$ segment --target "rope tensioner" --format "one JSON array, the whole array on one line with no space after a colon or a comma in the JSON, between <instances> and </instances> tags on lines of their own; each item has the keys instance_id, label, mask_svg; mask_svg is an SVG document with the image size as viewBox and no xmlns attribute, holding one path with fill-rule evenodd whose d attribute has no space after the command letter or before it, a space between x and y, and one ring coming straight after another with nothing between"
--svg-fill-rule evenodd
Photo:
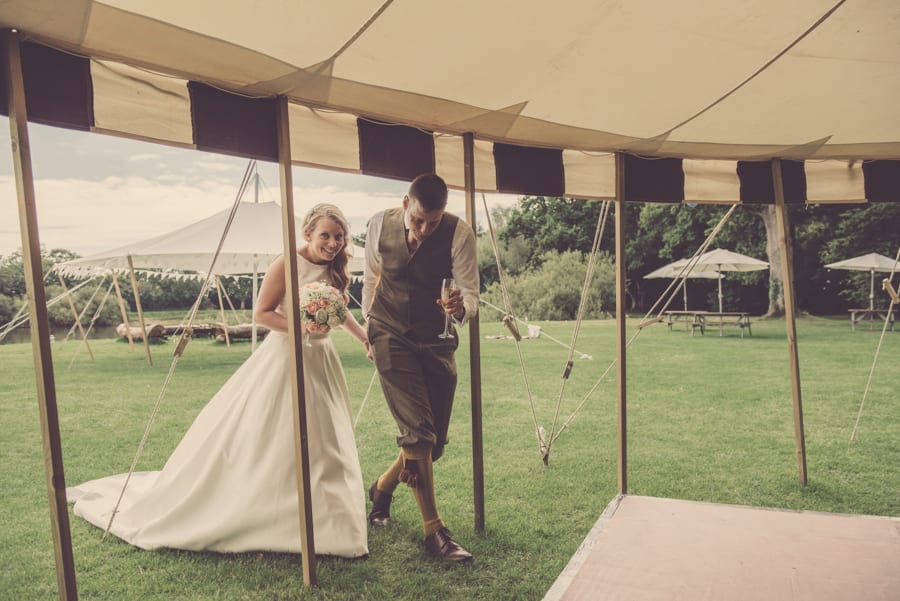
<instances>
[{"instance_id":1,"label":"rope tensioner","mask_svg":"<svg viewBox=\"0 0 900 601\"><path fill-rule=\"evenodd\" d=\"M511 315L507 314L503 316L502 321L509 330L516 341L521 341L522 339L514 318Z\"/></svg>"}]
</instances>

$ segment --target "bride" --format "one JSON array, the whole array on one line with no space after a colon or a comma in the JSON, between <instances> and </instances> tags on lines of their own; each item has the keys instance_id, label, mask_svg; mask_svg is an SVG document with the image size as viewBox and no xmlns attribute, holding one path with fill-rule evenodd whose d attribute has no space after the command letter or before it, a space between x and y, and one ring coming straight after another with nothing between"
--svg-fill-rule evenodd
<instances>
[{"instance_id":1,"label":"bride","mask_svg":"<svg viewBox=\"0 0 900 601\"><path fill-rule=\"evenodd\" d=\"M109 532L144 550L162 547L223 552L262 551L300 552L300 529L291 386L291 371L287 319L281 309L285 294L285 259L279 256L266 271L254 317L271 331L265 340L204 407L160 472L134 472ZM368 554L364 490L352 424L348 390L340 361L328 333L308 332L309 346L303 346L303 361L315 550L317 554L358 557ZM347 294L349 225L337 206L320 204L307 213L302 229L307 243L298 250L298 284L324 281ZM74 513L105 530L125 480L126 473L87 482L67 490ZM368 348L365 332L348 310L343 328Z\"/></svg>"}]
</instances>

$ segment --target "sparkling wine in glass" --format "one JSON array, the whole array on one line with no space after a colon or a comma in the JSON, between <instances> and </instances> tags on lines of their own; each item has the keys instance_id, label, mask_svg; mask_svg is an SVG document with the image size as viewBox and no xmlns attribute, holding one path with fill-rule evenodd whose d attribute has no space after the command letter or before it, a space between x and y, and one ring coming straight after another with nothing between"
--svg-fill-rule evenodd
<instances>
[{"instance_id":1,"label":"sparkling wine in glass","mask_svg":"<svg viewBox=\"0 0 900 601\"><path fill-rule=\"evenodd\" d=\"M454 280L451 278L445 278L442 280L441 291L441 300L445 302L449 299L451 292L456 288ZM450 324L450 315L445 311L445 326L443 332L437 336L442 339L454 338L455 336L451 333L449 328Z\"/></svg>"}]
</instances>

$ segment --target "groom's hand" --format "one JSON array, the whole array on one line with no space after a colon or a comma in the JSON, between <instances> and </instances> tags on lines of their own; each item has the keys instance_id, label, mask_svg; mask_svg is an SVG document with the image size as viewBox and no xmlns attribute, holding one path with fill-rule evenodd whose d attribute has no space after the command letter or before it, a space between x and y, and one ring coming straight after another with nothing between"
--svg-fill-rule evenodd
<instances>
[{"instance_id":1,"label":"groom's hand","mask_svg":"<svg viewBox=\"0 0 900 601\"><path fill-rule=\"evenodd\" d=\"M444 311L456 319L461 320L464 316L465 312L461 292L460 290L455 289L450 292L449 298L445 301L439 299L435 300L438 305L442 306Z\"/></svg>"}]
</instances>

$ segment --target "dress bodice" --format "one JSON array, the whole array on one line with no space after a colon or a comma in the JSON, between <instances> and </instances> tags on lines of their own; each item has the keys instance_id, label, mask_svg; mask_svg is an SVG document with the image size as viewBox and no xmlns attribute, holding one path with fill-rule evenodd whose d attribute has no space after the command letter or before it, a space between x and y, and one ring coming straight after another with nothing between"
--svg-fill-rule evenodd
<instances>
[{"instance_id":1,"label":"dress bodice","mask_svg":"<svg viewBox=\"0 0 900 601\"><path fill-rule=\"evenodd\" d=\"M320 264L314 263L306 259L298 252L297 255L297 269L298 273L297 284L299 289L307 284L320 281L328 284L333 285L328 268L329 264ZM329 337L329 333L322 333L310 332L308 335L310 339L320 339ZM278 309L284 314L287 303L286 294Z\"/></svg>"}]
</instances>

